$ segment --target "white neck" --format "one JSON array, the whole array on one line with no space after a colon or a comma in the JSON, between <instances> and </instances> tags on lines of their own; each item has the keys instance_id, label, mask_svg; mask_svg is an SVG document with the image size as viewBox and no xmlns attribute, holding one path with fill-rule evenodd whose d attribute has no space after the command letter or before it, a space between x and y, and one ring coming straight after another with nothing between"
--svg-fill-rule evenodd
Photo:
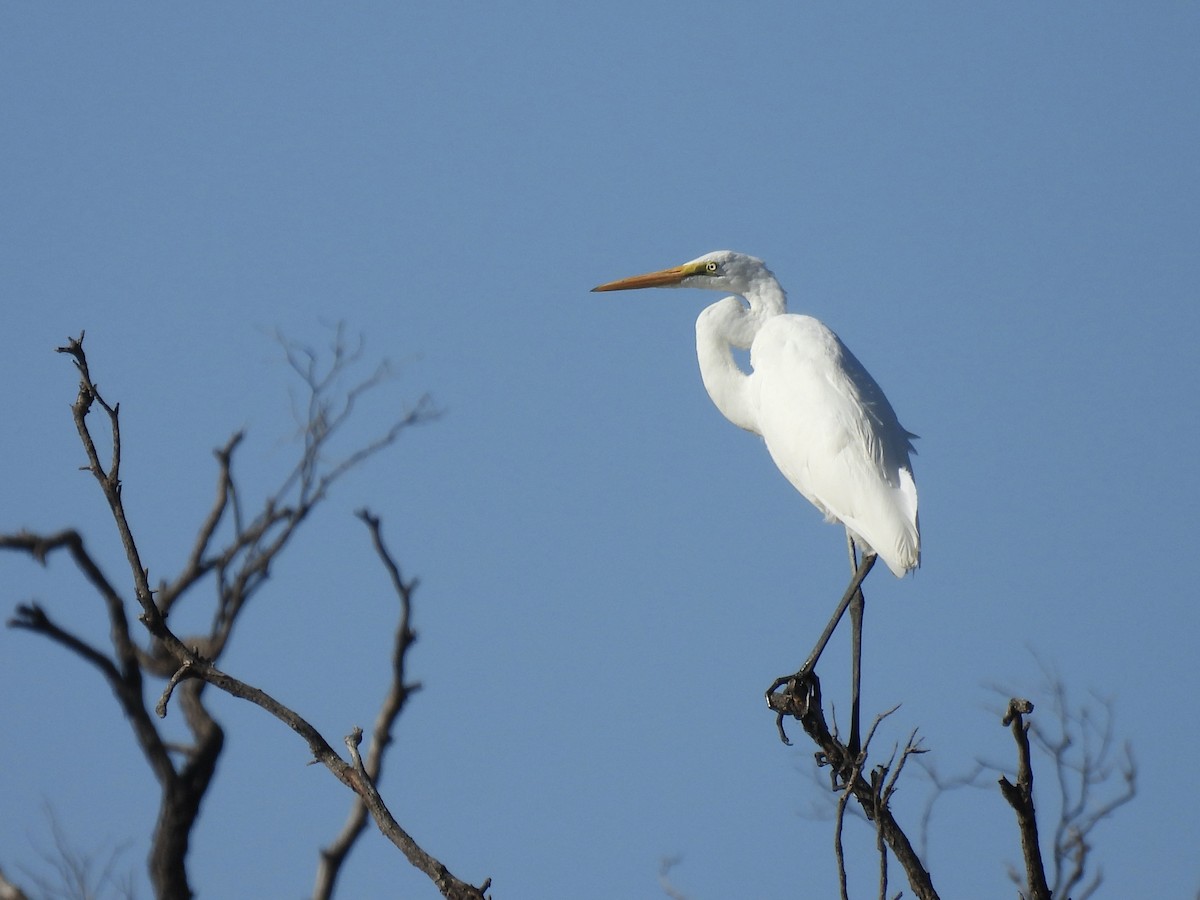
<instances>
[{"instance_id":1,"label":"white neck","mask_svg":"<svg viewBox=\"0 0 1200 900\"><path fill-rule=\"evenodd\" d=\"M767 281L758 281L745 293L749 309L735 296L726 297L702 311L696 323L697 355L704 385L714 404L729 421L743 429L760 434L754 407L748 396L749 376L737 366L730 348L749 349L755 337L767 319L786 312L786 296L774 278Z\"/></svg>"}]
</instances>

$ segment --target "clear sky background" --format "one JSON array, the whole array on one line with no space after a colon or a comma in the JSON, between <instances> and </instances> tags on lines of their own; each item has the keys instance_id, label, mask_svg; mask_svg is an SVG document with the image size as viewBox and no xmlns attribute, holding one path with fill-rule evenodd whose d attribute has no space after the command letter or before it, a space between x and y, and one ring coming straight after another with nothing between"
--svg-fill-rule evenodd
<instances>
[{"instance_id":1,"label":"clear sky background","mask_svg":"<svg viewBox=\"0 0 1200 900\"><path fill-rule=\"evenodd\" d=\"M805 655L848 577L843 537L786 485L758 441L721 419L699 383L691 324L711 293L588 294L592 285L730 247L765 258L800 309L830 324L879 380L917 444L925 566L901 582L880 569L868 580L864 703L870 713L903 703L877 740L877 754L919 727L941 773L1014 757L992 684L1047 704L1039 655L1079 697L1109 697L1140 764L1139 796L1094 835L1107 897L1195 897L1196 715L1200 218L1200 5L1189 3L654 4L596 3L5 5L0 10L0 380L0 529L80 527L112 578L128 577L70 421L75 371L53 348L85 328L94 374L125 423L125 497L153 579L176 571L214 492L212 448L245 427L241 472L259 488L292 457L291 378L272 333L322 345L338 320L398 368L345 437L349 447L428 391L444 414L341 484L248 612L224 667L305 713L332 740L371 721L384 687L395 602L353 509L371 506L407 573L421 577L411 674L425 685L402 718L382 790L404 826L464 879L495 878L496 898L656 898L659 858L680 855L672 880L694 900L835 896L832 827L809 745L780 745L761 691ZM46 803L80 849L121 854L140 882L157 793L107 687L80 661L30 633L0 634L0 864L10 873L50 843ZM191 872L201 897L296 897L310 891L318 850L340 827L351 798L287 728L229 697L214 703L229 743L195 838ZM936 808L926 860L944 897L1011 898L1004 867L1021 859L1012 812L993 789L955 794ZM98 641L106 635L101 607L62 557L45 570L11 554L0 557L2 608L33 598ZM434 896L432 887L374 832L351 857L342 896ZM839 634L822 669L828 696L846 696L848 636ZM852 886L872 890L871 833L853 827ZM912 770L895 806L914 831L928 785Z\"/></svg>"}]
</instances>

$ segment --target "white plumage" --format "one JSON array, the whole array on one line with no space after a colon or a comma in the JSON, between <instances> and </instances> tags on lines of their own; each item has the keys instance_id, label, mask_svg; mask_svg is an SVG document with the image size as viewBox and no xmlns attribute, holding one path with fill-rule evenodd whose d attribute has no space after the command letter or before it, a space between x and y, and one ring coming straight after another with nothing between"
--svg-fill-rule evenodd
<instances>
[{"instance_id":1,"label":"white plumage","mask_svg":"<svg viewBox=\"0 0 1200 900\"><path fill-rule=\"evenodd\" d=\"M812 317L787 313L785 291L760 259L731 251L716 251L676 267L603 284L593 290L603 291L662 286L696 287L733 293L703 310L696 322L697 355L704 384L715 405L731 423L761 436L778 468L795 488L830 520L842 523L862 553L876 553L898 577L920 564L920 543L916 489L910 461L913 435L901 426L887 398L869 373L831 330ZM742 372L733 357L733 349L750 350L750 373Z\"/></svg>"}]
</instances>

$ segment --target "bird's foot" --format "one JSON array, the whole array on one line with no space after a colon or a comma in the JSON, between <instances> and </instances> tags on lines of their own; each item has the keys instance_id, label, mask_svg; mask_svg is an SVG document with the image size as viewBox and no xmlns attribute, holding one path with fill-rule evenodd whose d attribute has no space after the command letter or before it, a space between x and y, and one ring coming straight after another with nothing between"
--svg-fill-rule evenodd
<instances>
[{"instance_id":1,"label":"bird's foot","mask_svg":"<svg viewBox=\"0 0 1200 900\"><path fill-rule=\"evenodd\" d=\"M791 742L787 736L783 724L785 715L801 720L813 709L820 710L821 700L819 679L813 671L803 669L797 673L777 678L766 692L765 697L768 706L777 716L776 724L781 741L789 746Z\"/></svg>"}]
</instances>

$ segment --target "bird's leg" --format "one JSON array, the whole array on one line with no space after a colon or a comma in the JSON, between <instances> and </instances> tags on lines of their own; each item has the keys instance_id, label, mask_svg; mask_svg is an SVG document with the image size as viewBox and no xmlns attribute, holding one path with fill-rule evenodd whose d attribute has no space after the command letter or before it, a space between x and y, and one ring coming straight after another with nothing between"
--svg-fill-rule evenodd
<instances>
[{"instance_id":1,"label":"bird's leg","mask_svg":"<svg viewBox=\"0 0 1200 900\"><path fill-rule=\"evenodd\" d=\"M854 575L835 612L805 663L796 673L776 679L766 693L766 701L769 708L777 714L777 726L782 742L790 744L783 726L783 717L788 716L800 719L809 714L814 701L819 705L819 685L814 670L817 662L841 618L856 597L861 598L861 584L875 563L876 555L872 553L865 555L855 567ZM852 742L856 742L857 730L852 728ZM850 758L856 760L858 753L856 749ZM861 623L861 611L857 620ZM787 689L779 691L785 684Z\"/></svg>"},{"instance_id":2,"label":"bird's leg","mask_svg":"<svg viewBox=\"0 0 1200 900\"><path fill-rule=\"evenodd\" d=\"M854 575L835 612L808 658L800 669L794 674L777 678L767 692L768 705L775 709L770 697L782 686L791 682L802 683L808 679L840 620L856 595L860 593L860 586L876 561L876 554L868 554L856 565Z\"/></svg>"},{"instance_id":3,"label":"bird's leg","mask_svg":"<svg viewBox=\"0 0 1200 900\"><path fill-rule=\"evenodd\" d=\"M855 591L849 606L852 628L852 684L850 732L847 747L851 761L857 760L861 749L860 742L860 701L862 624L865 605L865 598L861 588L861 579L859 588ZM855 549L851 538L850 545L851 562L856 574L858 566L855 560ZM864 561L876 558L872 554L864 557Z\"/></svg>"},{"instance_id":4,"label":"bird's leg","mask_svg":"<svg viewBox=\"0 0 1200 900\"><path fill-rule=\"evenodd\" d=\"M846 534L848 554L849 554L850 567L852 576L857 569L858 563L857 549L854 540L849 531Z\"/></svg>"}]
</instances>

